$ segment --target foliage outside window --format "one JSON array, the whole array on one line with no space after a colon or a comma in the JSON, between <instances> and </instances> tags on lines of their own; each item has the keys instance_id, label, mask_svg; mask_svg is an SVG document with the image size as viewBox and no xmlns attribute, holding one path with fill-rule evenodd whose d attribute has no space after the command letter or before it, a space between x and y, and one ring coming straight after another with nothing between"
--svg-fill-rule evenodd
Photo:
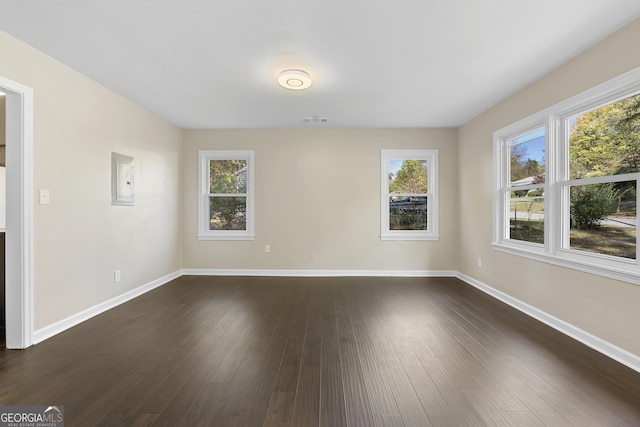
<instances>
[{"instance_id":1,"label":"foliage outside window","mask_svg":"<svg viewBox=\"0 0 640 427\"><path fill-rule=\"evenodd\" d=\"M569 149L569 181L562 185L569 188L570 224L569 241L564 244L568 248L636 260L636 193L638 173L640 169L640 95L637 94L565 119Z\"/></svg>"},{"instance_id":2,"label":"foliage outside window","mask_svg":"<svg viewBox=\"0 0 640 427\"><path fill-rule=\"evenodd\" d=\"M250 240L254 238L253 229L253 151L211 150L199 151L199 223L198 238L202 240Z\"/></svg>"},{"instance_id":3,"label":"foliage outside window","mask_svg":"<svg viewBox=\"0 0 640 427\"><path fill-rule=\"evenodd\" d=\"M640 268L637 258L637 190L640 177L640 69L630 73L496 132L495 138L496 187L494 225L494 245L498 249L621 279L640 283Z\"/></svg>"},{"instance_id":4,"label":"foliage outside window","mask_svg":"<svg viewBox=\"0 0 640 427\"><path fill-rule=\"evenodd\" d=\"M545 220L544 216L545 166L545 128L540 128L508 140L510 177L509 188L509 238L534 243L544 244L544 230Z\"/></svg>"},{"instance_id":5,"label":"foliage outside window","mask_svg":"<svg viewBox=\"0 0 640 427\"><path fill-rule=\"evenodd\" d=\"M431 240L438 239L437 206L437 150L381 150L382 181L381 188L381 240Z\"/></svg>"}]
</instances>

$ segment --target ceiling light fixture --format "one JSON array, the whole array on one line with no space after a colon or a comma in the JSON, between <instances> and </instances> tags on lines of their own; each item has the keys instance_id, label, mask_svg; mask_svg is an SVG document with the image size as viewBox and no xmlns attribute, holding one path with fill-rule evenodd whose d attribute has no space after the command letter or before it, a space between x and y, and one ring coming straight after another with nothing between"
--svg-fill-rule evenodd
<instances>
[{"instance_id":1,"label":"ceiling light fixture","mask_svg":"<svg viewBox=\"0 0 640 427\"><path fill-rule=\"evenodd\" d=\"M310 87L312 83L310 75L306 72L302 70L294 69L289 69L281 72L278 76L278 81L279 85L286 89L295 90L302 90L306 89Z\"/></svg>"}]
</instances>

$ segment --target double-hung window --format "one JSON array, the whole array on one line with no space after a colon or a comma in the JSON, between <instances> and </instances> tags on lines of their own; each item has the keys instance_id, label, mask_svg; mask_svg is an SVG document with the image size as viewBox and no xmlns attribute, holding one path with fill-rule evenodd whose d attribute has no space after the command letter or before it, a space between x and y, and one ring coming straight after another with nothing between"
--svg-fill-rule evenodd
<instances>
[{"instance_id":1,"label":"double-hung window","mask_svg":"<svg viewBox=\"0 0 640 427\"><path fill-rule=\"evenodd\" d=\"M495 188L494 209L494 245L497 249L623 280L640 283L640 265L638 261L637 208L640 173L640 68L494 133Z\"/></svg>"},{"instance_id":2,"label":"double-hung window","mask_svg":"<svg viewBox=\"0 0 640 427\"><path fill-rule=\"evenodd\" d=\"M199 154L199 165L198 236L199 240L254 240L254 150L201 150Z\"/></svg>"},{"instance_id":3,"label":"double-hung window","mask_svg":"<svg viewBox=\"0 0 640 427\"><path fill-rule=\"evenodd\" d=\"M524 248L534 249L541 248L545 241L545 231L546 155L546 131L543 123L534 122L526 128L502 138L498 147L500 151L501 180L500 187L500 240L510 240L513 244L517 244Z\"/></svg>"},{"instance_id":4,"label":"double-hung window","mask_svg":"<svg viewBox=\"0 0 640 427\"><path fill-rule=\"evenodd\" d=\"M437 185L438 150L381 150L381 240L438 240L438 202Z\"/></svg>"}]
</instances>

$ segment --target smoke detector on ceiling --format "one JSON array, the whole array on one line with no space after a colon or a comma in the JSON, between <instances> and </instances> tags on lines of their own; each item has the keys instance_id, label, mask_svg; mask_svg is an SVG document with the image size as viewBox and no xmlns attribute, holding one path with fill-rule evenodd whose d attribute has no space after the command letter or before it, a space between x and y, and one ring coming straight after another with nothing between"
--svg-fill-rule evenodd
<instances>
[{"instance_id":1,"label":"smoke detector on ceiling","mask_svg":"<svg viewBox=\"0 0 640 427\"><path fill-rule=\"evenodd\" d=\"M302 70L296 69L289 69L281 72L278 76L278 81L279 85L286 89L295 90L303 90L308 88L311 86L312 82L310 75L306 72Z\"/></svg>"}]
</instances>

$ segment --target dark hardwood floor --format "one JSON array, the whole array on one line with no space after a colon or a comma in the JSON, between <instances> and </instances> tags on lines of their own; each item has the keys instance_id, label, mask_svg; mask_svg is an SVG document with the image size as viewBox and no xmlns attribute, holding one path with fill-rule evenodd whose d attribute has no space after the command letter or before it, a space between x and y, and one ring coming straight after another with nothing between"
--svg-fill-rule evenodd
<instances>
[{"instance_id":1,"label":"dark hardwood floor","mask_svg":"<svg viewBox=\"0 0 640 427\"><path fill-rule=\"evenodd\" d=\"M364 426L640 426L640 375L453 278L282 278L185 276L26 350L14 351L0 350L0 405L64 405L66 426Z\"/></svg>"}]
</instances>

